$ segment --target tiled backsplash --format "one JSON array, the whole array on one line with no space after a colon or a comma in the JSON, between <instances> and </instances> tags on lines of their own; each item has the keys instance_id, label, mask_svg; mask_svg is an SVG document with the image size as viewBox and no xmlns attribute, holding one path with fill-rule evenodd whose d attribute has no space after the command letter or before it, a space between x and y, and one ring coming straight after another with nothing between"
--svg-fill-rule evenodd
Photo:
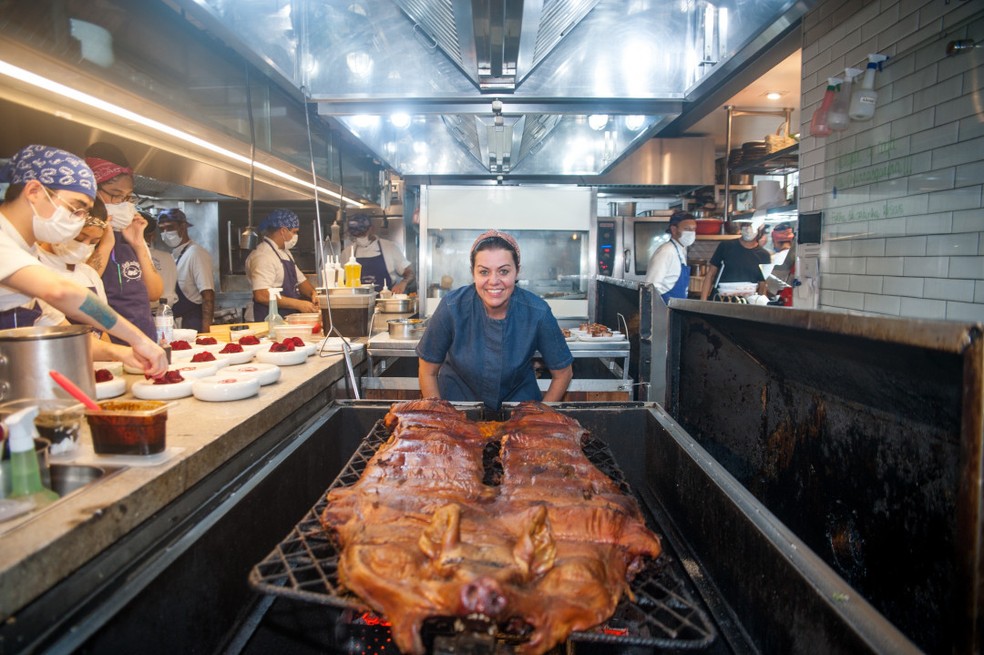
<instances>
[{"instance_id":1,"label":"tiled backsplash","mask_svg":"<svg viewBox=\"0 0 984 655\"><path fill-rule=\"evenodd\" d=\"M981 3L928 0L857 2L850 0L822 0L804 19L800 211L823 211L824 230L820 256L819 308L827 310L966 321L984 321L984 108L984 53L980 50L947 58L944 51L949 40L984 36L984 13ZM825 138L809 137L809 123L822 98L828 77L842 76L844 67L864 67L868 52L891 55L874 80L879 100L873 120L851 123L848 129Z\"/></svg>"}]
</instances>

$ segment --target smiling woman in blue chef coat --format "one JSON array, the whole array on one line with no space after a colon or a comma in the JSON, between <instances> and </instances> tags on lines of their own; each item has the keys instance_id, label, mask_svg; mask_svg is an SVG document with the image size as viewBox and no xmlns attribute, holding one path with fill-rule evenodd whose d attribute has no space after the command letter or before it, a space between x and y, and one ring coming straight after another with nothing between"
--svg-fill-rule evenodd
<instances>
[{"instance_id":1,"label":"smiling woman in blue chef coat","mask_svg":"<svg viewBox=\"0 0 984 655\"><path fill-rule=\"evenodd\" d=\"M534 294L516 286L520 265L520 249L515 239L507 233L491 230L480 235L473 244L470 255L474 284L457 289L445 296L432 317L416 349L419 360L419 382L423 398L440 398L451 401L481 401L491 409L498 409L502 402L530 400L561 401L572 379L573 358L558 324L546 302ZM538 350L551 374L549 389L541 395L534 372L532 359Z\"/></svg>"}]
</instances>

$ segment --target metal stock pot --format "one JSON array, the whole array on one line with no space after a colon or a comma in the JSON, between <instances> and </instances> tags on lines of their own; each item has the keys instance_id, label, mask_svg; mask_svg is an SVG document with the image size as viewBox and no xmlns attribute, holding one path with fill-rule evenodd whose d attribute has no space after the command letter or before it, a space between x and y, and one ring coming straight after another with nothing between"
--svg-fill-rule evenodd
<instances>
[{"instance_id":1,"label":"metal stock pot","mask_svg":"<svg viewBox=\"0 0 984 655\"><path fill-rule=\"evenodd\" d=\"M48 398L69 397L50 377L48 372L55 370L66 376L92 398L96 395L90 336L91 327L74 326L30 327L0 330L0 400L4 401L25 398Z\"/></svg>"}]
</instances>

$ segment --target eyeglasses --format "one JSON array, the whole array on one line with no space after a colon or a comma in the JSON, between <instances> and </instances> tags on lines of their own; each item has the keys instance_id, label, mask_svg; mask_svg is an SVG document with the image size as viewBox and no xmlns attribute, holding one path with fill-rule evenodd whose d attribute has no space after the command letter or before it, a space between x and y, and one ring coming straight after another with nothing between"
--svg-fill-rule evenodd
<instances>
[{"instance_id":1,"label":"eyeglasses","mask_svg":"<svg viewBox=\"0 0 984 655\"><path fill-rule=\"evenodd\" d=\"M74 217L81 220L86 220L90 218L90 208L85 207L81 208L76 208L63 199L56 195L52 195L47 188L42 187L47 197L54 206L56 198L70 213Z\"/></svg>"},{"instance_id":2,"label":"eyeglasses","mask_svg":"<svg viewBox=\"0 0 984 655\"><path fill-rule=\"evenodd\" d=\"M135 196L131 193L120 193L114 194L107 190L99 188L99 192L103 194L108 200L108 204L118 204L135 201Z\"/></svg>"}]
</instances>

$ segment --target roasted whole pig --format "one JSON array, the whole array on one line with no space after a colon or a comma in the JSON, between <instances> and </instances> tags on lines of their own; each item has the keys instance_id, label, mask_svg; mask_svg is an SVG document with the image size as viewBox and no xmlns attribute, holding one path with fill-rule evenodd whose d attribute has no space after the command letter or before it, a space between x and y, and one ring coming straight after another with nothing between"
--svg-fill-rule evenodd
<instances>
[{"instance_id":1,"label":"roasted whole pig","mask_svg":"<svg viewBox=\"0 0 984 655\"><path fill-rule=\"evenodd\" d=\"M384 421L393 433L367 465L362 477L352 486L331 490L321 522L333 533L340 550L338 575L343 585L391 623L394 641L403 653L425 653L420 633L423 622L430 617L484 617L507 633L525 637L516 652L539 655L566 639L572 631L589 629L609 618L645 559L660 556L660 539L646 528L638 505L583 455L580 442L587 432L576 422L539 403L523 403L506 422L472 423L445 401L423 400L394 405ZM490 441L498 446L502 478L490 480L482 457Z\"/></svg>"}]
</instances>

